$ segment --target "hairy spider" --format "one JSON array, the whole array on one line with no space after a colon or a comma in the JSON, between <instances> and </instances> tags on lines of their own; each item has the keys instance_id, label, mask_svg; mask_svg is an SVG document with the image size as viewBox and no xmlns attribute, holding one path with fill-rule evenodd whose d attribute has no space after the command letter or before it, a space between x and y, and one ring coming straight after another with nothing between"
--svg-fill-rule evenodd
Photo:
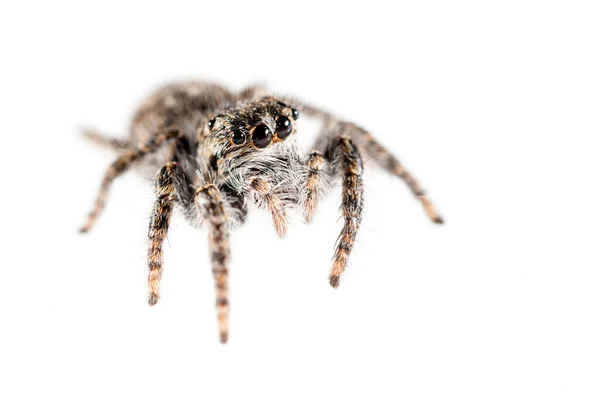
<instances>
[{"instance_id":1,"label":"hairy spider","mask_svg":"<svg viewBox=\"0 0 600 398\"><path fill-rule=\"evenodd\" d=\"M363 154L373 158L378 165L405 181L432 221L442 224L442 220L418 183L400 163L365 130L355 124L337 119L331 114L299 101L287 102L270 94L261 86L250 86L236 94L217 84L200 82L167 85L149 97L135 113L131 126L129 139L115 139L93 132L86 132L88 138L119 151L117 159L108 167L94 205L81 231L88 232L104 207L108 191L114 179L134 165L138 166L143 175L155 179L156 198L149 227L148 269L149 305L155 305L159 298L159 288L163 266L163 246L174 206L178 206L191 224L198 227L205 223L209 232L210 259L215 281L218 322L221 343L228 340L228 266L230 259L229 231L245 221L249 200L270 212L278 236L285 236L287 226L286 209L296 206L303 207L305 221L310 222L330 179L340 176L343 190L341 210L345 222L336 244L329 280L332 287L337 288L355 241L363 210ZM311 153L306 155L301 152L296 141L296 122L300 112L322 120L322 127Z\"/></svg>"}]
</instances>

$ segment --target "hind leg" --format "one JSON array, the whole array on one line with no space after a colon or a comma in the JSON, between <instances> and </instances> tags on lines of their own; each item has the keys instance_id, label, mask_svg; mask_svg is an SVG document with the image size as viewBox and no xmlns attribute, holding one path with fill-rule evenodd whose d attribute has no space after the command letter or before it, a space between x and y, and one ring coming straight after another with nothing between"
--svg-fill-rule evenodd
<instances>
[{"instance_id":1,"label":"hind leg","mask_svg":"<svg viewBox=\"0 0 600 398\"><path fill-rule=\"evenodd\" d=\"M360 136L360 141L366 153L373 158L378 165L390 173L402 179L407 185L413 194L421 203L427 216L435 223L442 224L443 220L436 210L425 191L415 177L403 166L399 160L384 147L375 140L371 133L352 123L348 123L350 130L354 131L354 135Z\"/></svg>"},{"instance_id":2,"label":"hind leg","mask_svg":"<svg viewBox=\"0 0 600 398\"><path fill-rule=\"evenodd\" d=\"M165 143L178 136L178 132L174 130L161 133L139 148L129 150L124 152L110 165L105 174L103 179L92 210L90 211L84 224L80 229L81 232L88 232L92 227L100 214L104 208L108 192L114 180L126 171L137 161L141 160L147 155L159 149Z\"/></svg>"},{"instance_id":3,"label":"hind leg","mask_svg":"<svg viewBox=\"0 0 600 398\"><path fill-rule=\"evenodd\" d=\"M130 149L133 149L133 145L127 140L118 138L111 137L94 130L89 129L85 129L82 133L85 138L94 143L103 147L118 151L122 151Z\"/></svg>"}]
</instances>

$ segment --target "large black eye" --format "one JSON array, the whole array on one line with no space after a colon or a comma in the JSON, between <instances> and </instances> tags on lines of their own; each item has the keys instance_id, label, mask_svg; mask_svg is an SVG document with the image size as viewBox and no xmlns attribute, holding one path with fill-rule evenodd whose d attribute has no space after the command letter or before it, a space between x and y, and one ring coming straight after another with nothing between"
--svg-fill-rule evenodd
<instances>
[{"instance_id":1,"label":"large black eye","mask_svg":"<svg viewBox=\"0 0 600 398\"><path fill-rule=\"evenodd\" d=\"M292 130L292 125L290 120L286 117L282 115L280 116L279 116L276 122L276 133L279 138L283 140L287 138L290 134Z\"/></svg>"},{"instance_id":2,"label":"large black eye","mask_svg":"<svg viewBox=\"0 0 600 398\"><path fill-rule=\"evenodd\" d=\"M255 128L252 134L252 138L255 146L259 148L264 148L269 145L271 141L273 136L271 130L266 126L261 124Z\"/></svg>"},{"instance_id":3,"label":"large black eye","mask_svg":"<svg viewBox=\"0 0 600 398\"><path fill-rule=\"evenodd\" d=\"M231 135L231 141L236 145L240 145L246 142L246 133L240 130L234 130Z\"/></svg>"}]
</instances>

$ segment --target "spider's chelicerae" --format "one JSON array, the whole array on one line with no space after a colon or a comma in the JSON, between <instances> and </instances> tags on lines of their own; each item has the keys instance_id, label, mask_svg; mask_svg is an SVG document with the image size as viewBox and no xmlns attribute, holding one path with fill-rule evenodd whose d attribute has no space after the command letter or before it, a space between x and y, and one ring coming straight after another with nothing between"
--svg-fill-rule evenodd
<instances>
[{"instance_id":1,"label":"spider's chelicerae","mask_svg":"<svg viewBox=\"0 0 600 398\"><path fill-rule=\"evenodd\" d=\"M174 206L178 206L191 224L197 226L206 225L209 232L210 259L215 280L218 321L221 343L228 339L228 267L230 259L229 231L245 221L249 201L270 212L278 236L285 236L287 225L286 209L296 206L302 207L306 221L311 222L321 196L332 178L341 178L343 191L341 209L344 225L337 241L329 281L332 287L337 288L355 241L363 210L363 155L373 158L376 164L405 181L432 221L443 222L415 178L363 128L337 118L330 113L298 101L290 101L271 95L261 86L250 86L236 94L217 84L198 82L167 85L149 97L135 113L130 130L130 137L124 140L109 138L94 132L87 132L88 137L119 152L117 159L110 165L103 179L96 201L81 231L88 232L104 207L107 193L114 179L136 164L146 177L155 178L156 198L149 227L148 269L149 305L155 305L160 297L159 288L163 266L163 246ZM302 154L296 141L296 122L300 113L320 119L323 125L310 154Z\"/></svg>"}]
</instances>

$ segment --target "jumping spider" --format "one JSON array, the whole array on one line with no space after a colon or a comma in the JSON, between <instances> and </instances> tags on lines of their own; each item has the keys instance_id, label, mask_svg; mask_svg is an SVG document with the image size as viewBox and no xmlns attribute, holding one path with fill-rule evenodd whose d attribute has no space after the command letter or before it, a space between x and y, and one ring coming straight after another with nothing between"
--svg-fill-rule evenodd
<instances>
[{"instance_id":1,"label":"jumping spider","mask_svg":"<svg viewBox=\"0 0 600 398\"><path fill-rule=\"evenodd\" d=\"M114 179L136 164L145 177L155 178L156 198L149 227L148 269L149 305L157 304L163 264L162 246L166 236L174 206L178 206L191 224L198 227L206 222L209 232L210 257L216 286L218 322L221 342L226 343L228 336L228 266L230 258L229 231L245 221L249 201L270 212L278 236L285 236L287 225L286 210L297 205L303 208L305 220L310 222L330 178L341 177L343 192L341 209L345 223L337 241L329 281L332 287L337 288L355 240L362 216L363 204L363 154L373 158L376 164L404 180L433 222L443 223L418 183L399 161L375 140L369 132L354 124L340 120L327 112L297 101L290 103L271 95L261 86L250 86L236 94L217 84L197 82L165 86L149 97L135 113L131 126L129 139L115 139L93 132L87 132L88 138L118 151L119 155L106 172L94 205L81 231L88 232L104 207L107 193ZM322 121L322 127L311 153L306 155L301 152L296 141L296 123L300 112Z\"/></svg>"}]
</instances>

